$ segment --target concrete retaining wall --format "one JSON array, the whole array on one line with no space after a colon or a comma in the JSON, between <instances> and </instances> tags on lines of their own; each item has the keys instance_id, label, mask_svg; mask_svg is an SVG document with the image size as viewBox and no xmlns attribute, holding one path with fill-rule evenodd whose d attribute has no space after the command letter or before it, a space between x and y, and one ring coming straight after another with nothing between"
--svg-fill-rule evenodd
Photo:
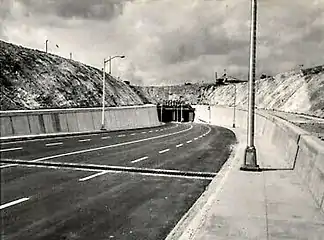
<instances>
[{"instance_id":1,"label":"concrete retaining wall","mask_svg":"<svg viewBox=\"0 0 324 240\"><path fill-rule=\"evenodd\" d=\"M272 115L268 112L263 110L256 110L255 125L255 136L263 138L263 142L269 143L275 146L282 157L283 161L287 167L294 170L300 177L312 194L317 205L324 211L324 142L302 129L282 119ZM226 127L232 127L234 120L234 113L233 108L218 106L211 106L211 117L209 117L209 113L208 106L202 105L196 105L196 116L195 121L201 120L213 124ZM240 128L247 129L247 111L240 109L236 109L235 113L235 125Z\"/></svg>"},{"instance_id":2,"label":"concrete retaining wall","mask_svg":"<svg viewBox=\"0 0 324 240\"><path fill-rule=\"evenodd\" d=\"M64 109L13 111L0 111L1 137L18 136L43 134L52 133L90 132L93 131L100 130L101 126L101 108L84 108L82 109ZM160 125L157 114L157 110L155 105L145 105L143 106L113 107L106 108L105 113L105 126L108 131L137 128L151 127Z\"/></svg>"}]
</instances>

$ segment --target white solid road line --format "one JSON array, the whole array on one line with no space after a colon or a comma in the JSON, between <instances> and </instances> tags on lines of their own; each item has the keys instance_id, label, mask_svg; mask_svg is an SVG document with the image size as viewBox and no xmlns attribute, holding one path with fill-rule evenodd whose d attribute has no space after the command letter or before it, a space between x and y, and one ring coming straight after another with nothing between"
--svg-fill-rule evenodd
<instances>
[{"instance_id":1,"label":"white solid road line","mask_svg":"<svg viewBox=\"0 0 324 240\"><path fill-rule=\"evenodd\" d=\"M131 161L131 163L136 163L142 161L149 158L147 157L149 156L147 156Z\"/></svg>"},{"instance_id":2,"label":"white solid road line","mask_svg":"<svg viewBox=\"0 0 324 240\"><path fill-rule=\"evenodd\" d=\"M81 139L77 141L81 142L87 142L92 140L90 139Z\"/></svg>"},{"instance_id":3,"label":"white solid road line","mask_svg":"<svg viewBox=\"0 0 324 240\"><path fill-rule=\"evenodd\" d=\"M79 181L86 181L90 179L95 178L95 177L103 175L109 172L110 171L104 171L97 173L84 178L79 179Z\"/></svg>"},{"instance_id":4,"label":"white solid road line","mask_svg":"<svg viewBox=\"0 0 324 240\"><path fill-rule=\"evenodd\" d=\"M0 149L0 152L13 151L17 150L21 150L24 148L20 147L15 147L17 148L2 149Z\"/></svg>"},{"instance_id":5,"label":"white solid road line","mask_svg":"<svg viewBox=\"0 0 324 240\"><path fill-rule=\"evenodd\" d=\"M190 130L193 128L192 124L189 128L175 132L161 135L147 138L141 139L125 142L118 143L116 144L99 147L95 148L91 148L83 150L79 150L77 151L60 154L56 155L48 156L32 160L29 162L36 162L46 160L53 159L61 157L74 155L79 154L101 150L111 148L128 145L146 141L162 138L178 134L189 131Z\"/></svg>"},{"instance_id":6,"label":"white solid road line","mask_svg":"<svg viewBox=\"0 0 324 240\"><path fill-rule=\"evenodd\" d=\"M2 165L1 164L0 169L9 167L18 166L18 164L5 164L7 165Z\"/></svg>"},{"instance_id":7,"label":"white solid road line","mask_svg":"<svg viewBox=\"0 0 324 240\"><path fill-rule=\"evenodd\" d=\"M25 201L29 200L31 198L22 198L17 200L1 205L0 206L0 210L4 209L11 206L18 204Z\"/></svg>"},{"instance_id":8,"label":"white solid road line","mask_svg":"<svg viewBox=\"0 0 324 240\"><path fill-rule=\"evenodd\" d=\"M60 142L55 142L57 143L48 143L44 145L46 146L52 146L61 145L64 143Z\"/></svg>"},{"instance_id":9,"label":"white solid road line","mask_svg":"<svg viewBox=\"0 0 324 240\"><path fill-rule=\"evenodd\" d=\"M176 145L177 148L183 146L182 142L181 144Z\"/></svg>"},{"instance_id":10,"label":"white solid road line","mask_svg":"<svg viewBox=\"0 0 324 240\"><path fill-rule=\"evenodd\" d=\"M108 139L112 137L109 136L103 136L105 137L101 137L101 139Z\"/></svg>"},{"instance_id":11,"label":"white solid road line","mask_svg":"<svg viewBox=\"0 0 324 240\"><path fill-rule=\"evenodd\" d=\"M169 151L171 150L169 149L165 149L158 152L161 154Z\"/></svg>"},{"instance_id":12,"label":"white solid road line","mask_svg":"<svg viewBox=\"0 0 324 240\"><path fill-rule=\"evenodd\" d=\"M189 140L188 142L187 140L187 143L191 143L192 141L193 140Z\"/></svg>"}]
</instances>

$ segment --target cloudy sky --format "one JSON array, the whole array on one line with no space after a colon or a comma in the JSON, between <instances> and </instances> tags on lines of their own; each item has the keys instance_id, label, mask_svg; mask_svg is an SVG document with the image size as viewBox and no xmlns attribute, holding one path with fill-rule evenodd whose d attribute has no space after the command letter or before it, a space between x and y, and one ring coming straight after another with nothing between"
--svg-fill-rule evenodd
<instances>
[{"instance_id":1,"label":"cloudy sky","mask_svg":"<svg viewBox=\"0 0 324 240\"><path fill-rule=\"evenodd\" d=\"M155 85L188 82L213 81L215 70L221 75L226 67L229 76L246 78L248 73L250 16L250 0L0 0L0 39L31 48L45 49L45 39L49 40L49 52L68 58L71 51L75 60L102 69L103 59L111 55L126 55L125 59L113 59L112 74L136 84ZM324 0L258 0L258 24L257 73L273 74L295 68L299 65L310 66L324 64Z\"/></svg>"}]
</instances>

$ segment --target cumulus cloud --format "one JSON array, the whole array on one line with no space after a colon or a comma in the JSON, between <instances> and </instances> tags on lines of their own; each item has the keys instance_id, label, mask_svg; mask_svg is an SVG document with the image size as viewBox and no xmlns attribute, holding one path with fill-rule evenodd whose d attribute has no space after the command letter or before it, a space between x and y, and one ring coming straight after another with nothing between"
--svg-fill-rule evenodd
<instances>
[{"instance_id":1,"label":"cumulus cloud","mask_svg":"<svg viewBox=\"0 0 324 240\"><path fill-rule=\"evenodd\" d=\"M5 27L0 28L0 38L29 47L43 49L45 39L49 39L49 50L67 58L72 51L74 59L102 69L102 60L110 55L125 54L126 58L113 60L113 74L137 84L173 84L191 81L213 81L214 71L221 72L226 68L229 75L246 79L248 72L250 31L250 0L134 0L130 1L104 0L43 0L1 0L6 3L0 12L1 21ZM324 41L324 2L319 0L315 1L293 0L259 0L258 23L257 72L272 74L288 70L302 64L309 66L323 63ZM59 49L55 49L55 44L60 45Z\"/></svg>"}]
</instances>

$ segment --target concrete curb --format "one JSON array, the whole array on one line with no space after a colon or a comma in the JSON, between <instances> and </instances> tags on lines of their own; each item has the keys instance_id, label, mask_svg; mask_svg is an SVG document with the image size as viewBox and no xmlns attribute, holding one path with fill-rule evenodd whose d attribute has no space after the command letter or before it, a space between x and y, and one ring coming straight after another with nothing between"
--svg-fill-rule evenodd
<instances>
[{"instance_id":1,"label":"concrete curb","mask_svg":"<svg viewBox=\"0 0 324 240\"><path fill-rule=\"evenodd\" d=\"M171 231L168 235L165 240L176 240L180 239L189 240L193 237L199 228L203 225L206 214L207 216L208 206L211 205L217 194L223 187L228 175L231 171L231 170L236 168L240 162L242 154L242 150L244 147L242 139L241 141L241 136L239 133L239 139L233 147L232 152L229 158L224 164L220 170L211 182L206 189L193 205L183 216L180 220ZM237 136L238 131L233 130L236 136ZM228 128L230 130L234 129Z\"/></svg>"}]
</instances>

